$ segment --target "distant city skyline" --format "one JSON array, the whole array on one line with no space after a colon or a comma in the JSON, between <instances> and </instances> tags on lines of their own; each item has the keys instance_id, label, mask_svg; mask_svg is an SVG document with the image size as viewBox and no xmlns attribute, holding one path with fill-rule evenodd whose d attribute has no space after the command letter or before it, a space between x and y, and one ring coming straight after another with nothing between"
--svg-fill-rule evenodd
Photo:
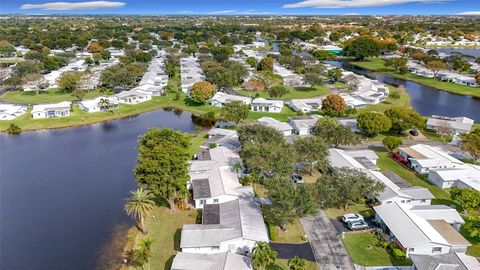
<instances>
[{"instance_id":1,"label":"distant city skyline","mask_svg":"<svg viewBox=\"0 0 480 270\"><path fill-rule=\"evenodd\" d=\"M480 15L480 1L476 0L226 0L174 0L161 0L157 1L147 0L92 1L64 1L60 2L40 0L6 0L0 2L0 13L45 14L124 14L149 15L160 14L183 15L268 15L272 14L297 15L419 15Z\"/></svg>"}]
</instances>

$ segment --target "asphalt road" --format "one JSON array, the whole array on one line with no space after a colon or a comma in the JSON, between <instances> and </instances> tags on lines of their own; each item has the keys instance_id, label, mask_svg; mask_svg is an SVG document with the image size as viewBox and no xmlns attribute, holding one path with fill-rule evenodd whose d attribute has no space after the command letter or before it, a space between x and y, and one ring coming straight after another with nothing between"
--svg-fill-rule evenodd
<instances>
[{"instance_id":1,"label":"asphalt road","mask_svg":"<svg viewBox=\"0 0 480 270\"><path fill-rule=\"evenodd\" d=\"M337 230L322 210L318 212L318 213L312 216L301 219L301 222L309 239L319 269L326 270L353 270L355 269L346 249L338 234Z\"/></svg>"}]
</instances>

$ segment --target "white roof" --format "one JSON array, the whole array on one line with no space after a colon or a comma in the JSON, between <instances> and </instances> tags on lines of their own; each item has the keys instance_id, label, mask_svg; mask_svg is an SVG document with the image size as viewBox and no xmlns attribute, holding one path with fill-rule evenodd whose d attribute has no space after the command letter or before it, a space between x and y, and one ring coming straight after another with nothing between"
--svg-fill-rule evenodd
<instances>
[{"instance_id":1,"label":"white roof","mask_svg":"<svg viewBox=\"0 0 480 270\"><path fill-rule=\"evenodd\" d=\"M428 118L427 122L427 126L442 127L447 128L451 128L463 130L470 130L473 124L474 124L474 120L466 117L448 117L432 115L432 116Z\"/></svg>"},{"instance_id":2,"label":"white roof","mask_svg":"<svg viewBox=\"0 0 480 270\"><path fill-rule=\"evenodd\" d=\"M365 167L358 161L355 158L348 154L348 152L344 150L332 148L330 148L329 151L328 160L329 158L329 163L332 167L337 168L346 167L354 169L365 169ZM366 151L372 151L370 150L363 150Z\"/></svg>"},{"instance_id":3,"label":"white roof","mask_svg":"<svg viewBox=\"0 0 480 270\"><path fill-rule=\"evenodd\" d=\"M132 96L138 96L142 97L147 96L151 96L151 94L139 90L134 89L127 91L123 91L115 95L117 97L121 99Z\"/></svg>"},{"instance_id":4,"label":"white roof","mask_svg":"<svg viewBox=\"0 0 480 270\"><path fill-rule=\"evenodd\" d=\"M10 114L14 114L20 110L26 108L26 106L14 104L6 104L0 103L0 113Z\"/></svg>"},{"instance_id":5,"label":"white roof","mask_svg":"<svg viewBox=\"0 0 480 270\"><path fill-rule=\"evenodd\" d=\"M423 144L418 144L408 147L421 154L424 158L419 158L415 159L421 166L425 167L440 166L452 164L463 165L464 163L448 154L440 149L439 148Z\"/></svg>"},{"instance_id":6,"label":"white roof","mask_svg":"<svg viewBox=\"0 0 480 270\"><path fill-rule=\"evenodd\" d=\"M252 104L263 104L272 106L282 108L283 106L283 101L281 100L270 100L262 98L257 98L252 101Z\"/></svg>"},{"instance_id":7,"label":"white roof","mask_svg":"<svg viewBox=\"0 0 480 270\"><path fill-rule=\"evenodd\" d=\"M213 254L207 254L189 253L179 252L175 257L172 263L171 270L251 270L252 268L251 261L249 257L240 255L233 253L228 252Z\"/></svg>"},{"instance_id":8,"label":"white roof","mask_svg":"<svg viewBox=\"0 0 480 270\"><path fill-rule=\"evenodd\" d=\"M218 92L210 99L215 100L221 103L228 103L234 101L247 102L251 100L251 98L249 97L235 95L231 95L223 92Z\"/></svg>"},{"instance_id":9,"label":"white roof","mask_svg":"<svg viewBox=\"0 0 480 270\"><path fill-rule=\"evenodd\" d=\"M407 248L431 242L441 244L448 245L448 241L444 239L440 233L436 231L428 221L410 211L403 205L401 206L394 202L392 203L384 204L373 207L377 214L388 227L403 246Z\"/></svg>"},{"instance_id":10,"label":"white roof","mask_svg":"<svg viewBox=\"0 0 480 270\"><path fill-rule=\"evenodd\" d=\"M416 205L411 208L410 211L428 220L443 220L450 224L458 223L463 224L464 222L463 218L460 215L455 209L445 205Z\"/></svg>"},{"instance_id":11,"label":"white roof","mask_svg":"<svg viewBox=\"0 0 480 270\"><path fill-rule=\"evenodd\" d=\"M473 189L480 191L480 166L471 164L466 164L460 168L440 169L435 169L430 172L438 175L445 181L460 181L469 186Z\"/></svg>"},{"instance_id":12,"label":"white roof","mask_svg":"<svg viewBox=\"0 0 480 270\"><path fill-rule=\"evenodd\" d=\"M90 108L98 106L100 101L105 99L109 101L109 102L113 104L117 104L119 103L118 98L114 96L110 97L107 97L102 96L92 99L82 100L80 103L81 105L85 107Z\"/></svg>"},{"instance_id":13,"label":"white roof","mask_svg":"<svg viewBox=\"0 0 480 270\"><path fill-rule=\"evenodd\" d=\"M34 105L31 113L42 112L50 110L70 109L71 103L72 102L65 101L64 102L49 104L42 104Z\"/></svg>"}]
</instances>

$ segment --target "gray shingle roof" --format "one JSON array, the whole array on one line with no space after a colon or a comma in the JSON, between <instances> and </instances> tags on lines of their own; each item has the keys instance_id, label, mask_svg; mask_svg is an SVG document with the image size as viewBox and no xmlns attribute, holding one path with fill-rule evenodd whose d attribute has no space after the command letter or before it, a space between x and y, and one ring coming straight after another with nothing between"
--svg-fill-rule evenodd
<instances>
[{"instance_id":1,"label":"gray shingle roof","mask_svg":"<svg viewBox=\"0 0 480 270\"><path fill-rule=\"evenodd\" d=\"M193 197L196 199L206 198L210 198L211 196L210 188L209 179L198 179L193 181L192 180Z\"/></svg>"},{"instance_id":2,"label":"gray shingle roof","mask_svg":"<svg viewBox=\"0 0 480 270\"><path fill-rule=\"evenodd\" d=\"M441 269L458 270L468 270L468 269L459 258L456 253L446 253L448 254L428 255L410 254L410 257L418 270L437 270Z\"/></svg>"}]
</instances>

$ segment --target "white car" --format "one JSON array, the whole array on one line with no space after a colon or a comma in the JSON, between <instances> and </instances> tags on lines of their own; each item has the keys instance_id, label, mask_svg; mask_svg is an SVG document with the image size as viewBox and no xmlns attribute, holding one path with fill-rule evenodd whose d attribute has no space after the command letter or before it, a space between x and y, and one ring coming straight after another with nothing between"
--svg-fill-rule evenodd
<instances>
[{"instance_id":1,"label":"white car","mask_svg":"<svg viewBox=\"0 0 480 270\"><path fill-rule=\"evenodd\" d=\"M342 220L344 223L348 223L364 221L364 219L362 215L358 214L349 213L342 216Z\"/></svg>"}]
</instances>

